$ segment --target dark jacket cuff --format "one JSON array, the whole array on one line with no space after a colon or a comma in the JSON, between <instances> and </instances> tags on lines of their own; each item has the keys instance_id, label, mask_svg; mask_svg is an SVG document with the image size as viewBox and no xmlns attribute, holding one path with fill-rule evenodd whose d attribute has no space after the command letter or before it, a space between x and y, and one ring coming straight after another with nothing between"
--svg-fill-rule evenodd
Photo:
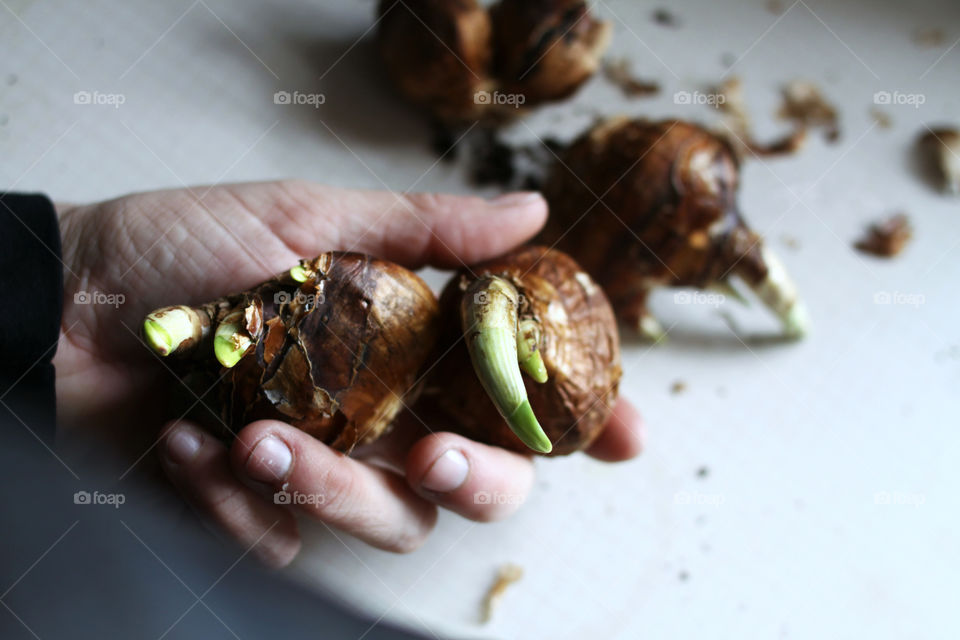
<instances>
[{"instance_id":1,"label":"dark jacket cuff","mask_svg":"<svg viewBox=\"0 0 960 640\"><path fill-rule=\"evenodd\" d=\"M52 362L59 338L62 312L63 284L63 268L58 220L52 202L44 195L0 193L0 298L5 304L5 312L0 315L0 354L4 355L0 368L0 413L3 423L25 427L44 440L52 441L55 425L55 374Z\"/></svg>"}]
</instances>

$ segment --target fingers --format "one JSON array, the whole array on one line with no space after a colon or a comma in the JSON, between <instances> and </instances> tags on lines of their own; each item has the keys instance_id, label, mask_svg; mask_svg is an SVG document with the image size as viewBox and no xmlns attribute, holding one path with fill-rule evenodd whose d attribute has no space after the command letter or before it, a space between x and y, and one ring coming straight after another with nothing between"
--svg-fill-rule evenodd
<instances>
[{"instance_id":1,"label":"fingers","mask_svg":"<svg viewBox=\"0 0 960 640\"><path fill-rule=\"evenodd\" d=\"M67 264L83 264L102 271L106 290L128 292L131 281L141 285L136 305L129 305L127 324L136 324L149 309L175 302L203 302L240 287L250 286L293 266L297 260L333 250L364 252L414 268L427 264L445 267L462 267L503 253L535 236L546 220L547 204L538 193L516 193L489 200L476 197L424 193L416 194L340 189L297 180L200 187L138 194L107 203L74 208L63 215L64 254ZM108 261L90 247L112 245L120 232L129 236L118 256Z\"/></svg>"},{"instance_id":2,"label":"fingers","mask_svg":"<svg viewBox=\"0 0 960 640\"><path fill-rule=\"evenodd\" d=\"M524 502L533 482L533 466L530 459L515 453L475 442L458 435L444 432L430 435L417 442L411 449L407 457L407 483L420 495L469 519L480 521L498 520L511 514Z\"/></svg>"},{"instance_id":3,"label":"fingers","mask_svg":"<svg viewBox=\"0 0 960 640\"><path fill-rule=\"evenodd\" d=\"M499 448L481 444L452 433L436 433L413 442L406 457L406 480L387 470L373 467L338 453L299 430L277 421L259 421L242 430L228 453L224 445L189 422L170 424L161 435L163 467L189 503L273 566L285 566L298 553L300 542L295 520L285 506L268 501L237 478L245 478L283 492L287 503L326 523L382 549L406 553L420 546L437 520L436 504L475 521L494 521L510 515L525 501L533 482L533 466L529 458ZM644 426L640 415L627 400L618 401L607 427L587 453L604 461L627 460L642 450Z\"/></svg>"},{"instance_id":4,"label":"fingers","mask_svg":"<svg viewBox=\"0 0 960 640\"><path fill-rule=\"evenodd\" d=\"M415 494L400 477L388 471L370 466L334 451L309 435L279 421L263 420L251 424L240 432L230 450L230 460L236 473L284 492L284 498L301 511L331 526L351 534L378 548L398 552L409 552L420 546L434 525L437 517L436 507Z\"/></svg>"},{"instance_id":5,"label":"fingers","mask_svg":"<svg viewBox=\"0 0 960 640\"><path fill-rule=\"evenodd\" d=\"M423 419L428 419L424 414L424 407L417 407L419 417L408 410L402 412L395 418L394 425L389 431L372 443L359 446L351 453L351 457L389 470L401 476L405 475L407 453L415 443L432 432Z\"/></svg>"},{"instance_id":6,"label":"fingers","mask_svg":"<svg viewBox=\"0 0 960 640\"><path fill-rule=\"evenodd\" d=\"M541 195L535 192L510 193L488 201L477 197L429 193L401 194L384 191L347 190L294 181L281 183L284 195L274 198L274 209L269 226L286 244L303 255L313 255L322 251L334 249L365 252L411 267L427 264L448 268L456 268L499 255L532 238L546 222L547 206Z\"/></svg>"},{"instance_id":7,"label":"fingers","mask_svg":"<svg viewBox=\"0 0 960 640\"><path fill-rule=\"evenodd\" d=\"M420 224L419 240L423 245L416 251L410 251L410 245L404 243L396 244L389 234L381 238L382 249L387 252L397 252L397 260L430 264L434 266L458 268L498 256L532 238L546 222L547 204L537 191L505 194L491 200L468 197L432 194L412 194L404 198L411 207L405 217L415 217Z\"/></svg>"},{"instance_id":8,"label":"fingers","mask_svg":"<svg viewBox=\"0 0 960 640\"><path fill-rule=\"evenodd\" d=\"M230 467L227 449L221 442L191 423L178 421L167 426L161 434L160 452L162 465L167 475L191 506L224 530L246 548L252 547L254 553L270 566L281 567L289 563L300 549L300 540L295 519L289 511L281 506L268 502L236 477Z\"/></svg>"},{"instance_id":9,"label":"fingers","mask_svg":"<svg viewBox=\"0 0 960 640\"><path fill-rule=\"evenodd\" d=\"M614 408L611 416L602 433L587 451L589 455L600 460L611 462L624 461L634 457L642 451L645 437L645 426L642 416L630 402L624 398L620 398Z\"/></svg>"}]
</instances>

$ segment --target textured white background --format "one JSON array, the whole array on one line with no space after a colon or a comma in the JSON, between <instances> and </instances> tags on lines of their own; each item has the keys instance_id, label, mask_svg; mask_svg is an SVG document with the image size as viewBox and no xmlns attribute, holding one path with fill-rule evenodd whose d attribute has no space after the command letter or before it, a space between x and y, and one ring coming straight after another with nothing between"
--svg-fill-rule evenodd
<instances>
[{"instance_id":1,"label":"textured white background","mask_svg":"<svg viewBox=\"0 0 960 640\"><path fill-rule=\"evenodd\" d=\"M818 136L796 157L746 164L740 201L747 219L782 254L811 308L815 332L801 344L777 346L756 338L776 329L766 314L727 303L719 308L674 305L668 292L654 303L671 335L665 346L625 345L623 392L641 407L649 424L649 450L635 462L610 467L580 456L538 463L538 488L518 515L505 523L480 526L446 515L426 547L411 556L394 556L314 530L295 573L378 616L425 624L436 634L522 638L639 637L950 638L960 636L955 610L957 595L960 436L958 432L960 232L960 201L935 194L913 175L910 144L927 123L960 122L960 6L955 2L784 1L780 19L760 2L670 2L682 25L677 30L654 25L648 2L598 2L599 13L615 22L613 53L633 59L637 72L665 84L656 98L630 101L597 78L571 102L541 111L511 132L519 141L550 133L569 138L590 121L586 111L715 120L709 108L674 104L673 92L701 90L725 73L724 53L736 61L760 135L775 135L785 127L773 117L781 84L796 77L813 78L841 109L842 140L827 146ZM159 187L297 176L342 186L469 192L458 168L434 164L424 124L384 88L370 42L373 2L294 1L38 2L3 0L0 10L0 186L45 191L56 199L85 201ZM884 262L858 255L850 246L867 222L903 208L911 214L916 238L899 259ZM491 626L477 626L478 604L499 563L523 564L527 576L508 593ZM894 127L876 128L868 112L876 90L922 93L925 105L886 107ZM276 90L325 93L322 108L274 105ZM75 105L72 95L79 90L124 94L122 107ZM911 40L916 27L942 26L946 42L923 49ZM877 292L923 295L920 306L873 304ZM876 504L881 493L918 504ZM689 390L671 396L670 384L680 378ZM734 316L736 336L717 311ZM787 248L782 236L796 237L800 248Z\"/></svg>"}]
</instances>

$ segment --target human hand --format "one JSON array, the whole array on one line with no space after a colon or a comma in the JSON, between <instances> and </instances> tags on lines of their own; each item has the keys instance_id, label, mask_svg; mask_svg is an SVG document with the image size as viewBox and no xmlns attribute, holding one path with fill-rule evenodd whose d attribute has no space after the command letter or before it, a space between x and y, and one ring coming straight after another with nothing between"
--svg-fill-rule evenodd
<instances>
[{"instance_id":1,"label":"human hand","mask_svg":"<svg viewBox=\"0 0 960 640\"><path fill-rule=\"evenodd\" d=\"M256 421L241 430L229 448L197 425L183 419L162 426L168 389L180 383L138 339L138 325L149 310L171 304L197 304L257 283L305 258L333 249L370 253L414 269L425 264L450 269L496 256L531 238L545 222L546 204L537 194L511 194L489 201L473 197L346 190L293 181L151 192L86 206L59 208L65 267L65 300L61 336L56 357L58 411L63 429L98 428L114 441L125 443L136 465L156 445L164 471L190 504L271 565L284 566L295 556L301 544L292 511L269 497L279 490L324 498L297 508L318 520L387 550L408 551L420 545L434 524L438 505L475 520L493 520L510 514L522 500L501 504L476 504L474 494L481 491L524 497L532 484L532 463L526 457L442 431L442 425L431 425L429 431L407 410L392 432L366 450L347 458L288 424L270 420ZM641 450L641 421L635 409L621 399L604 433L587 453L609 462L633 457ZM77 304L76 294L98 292L121 304Z\"/></svg>"}]
</instances>

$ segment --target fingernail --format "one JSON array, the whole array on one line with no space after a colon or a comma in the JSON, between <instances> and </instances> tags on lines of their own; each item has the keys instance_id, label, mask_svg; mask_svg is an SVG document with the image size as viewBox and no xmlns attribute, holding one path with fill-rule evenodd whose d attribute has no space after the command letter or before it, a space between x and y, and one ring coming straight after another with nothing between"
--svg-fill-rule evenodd
<instances>
[{"instance_id":1,"label":"fingernail","mask_svg":"<svg viewBox=\"0 0 960 640\"><path fill-rule=\"evenodd\" d=\"M195 429L185 425L181 425L169 434L167 436L165 440L166 454L167 458L174 464L183 464L189 462L194 458L201 447L203 442L203 435Z\"/></svg>"},{"instance_id":2,"label":"fingernail","mask_svg":"<svg viewBox=\"0 0 960 640\"><path fill-rule=\"evenodd\" d=\"M256 481L267 483L274 483L284 479L288 473L292 462L292 454L288 446L281 440L272 436L267 436L257 443L247 460L245 467L247 474Z\"/></svg>"},{"instance_id":3,"label":"fingernail","mask_svg":"<svg viewBox=\"0 0 960 640\"><path fill-rule=\"evenodd\" d=\"M429 491L444 493L452 491L460 487L466 480L469 470L469 464L466 458L459 450L449 449L434 462L421 481L421 487Z\"/></svg>"},{"instance_id":4,"label":"fingernail","mask_svg":"<svg viewBox=\"0 0 960 640\"><path fill-rule=\"evenodd\" d=\"M534 202L543 200L542 195L538 192L514 192L500 195L487 201L493 206L507 208L515 208L529 205Z\"/></svg>"}]
</instances>

